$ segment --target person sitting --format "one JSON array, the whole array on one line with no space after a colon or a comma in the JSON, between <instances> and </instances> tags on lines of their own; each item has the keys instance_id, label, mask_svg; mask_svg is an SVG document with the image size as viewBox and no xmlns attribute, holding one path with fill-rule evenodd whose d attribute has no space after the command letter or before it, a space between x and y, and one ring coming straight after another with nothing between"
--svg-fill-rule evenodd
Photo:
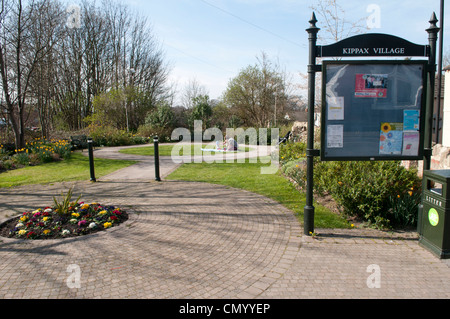
<instances>
[{"instance_id":1,"label":"person sitting","mask_svg":"<svg viewBox=\"0 0 450 319\"><path fill-rule=\"evenodd\" d=\"M230 151L237 151L238 149L238 144L234 139L230 137L231 138L226 137L227 149L225 150Z\"/></svg>"}]
</instances>

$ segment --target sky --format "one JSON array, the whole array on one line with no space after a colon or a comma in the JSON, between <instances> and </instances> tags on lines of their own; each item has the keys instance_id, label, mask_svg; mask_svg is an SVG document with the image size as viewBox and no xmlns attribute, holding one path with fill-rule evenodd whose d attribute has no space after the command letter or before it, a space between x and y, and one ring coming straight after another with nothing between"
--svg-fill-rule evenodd
<instances>
[{"instance_id":1,"label":"sky","mask_svg":"<svg viewBox=\"0 0 450 319\"><path fill-rule=\"evenodd\" d=\"M289 74L294 87L302 83L301 74L307 72L308 54L308 35L306 31L313 11L311 7L316 4L318 0L135 0L124 0L129 6L148 18L154 34L160 43L170 66L170 81L181 93L189 82L194 80L205 89L211 99L219 99L227 87L228 82L247 66L256 64L263 51L270 60L276 62ZM338 4L343 8L346 21L360 21L364 27L372 26L364 32L373 33L386 33L401 37L414 43L428 45L428 34L425 30L429 27L429 21L433 12L440 17L440 0L338 0ZM445 37L450 31L447 26L450 21L450 8L445 7L448 12L444 17L444 51L450 51L450 43ZM377 13L372 8L379 10L378 20L367 19ZM319 14L316 13L318 20L317 26L323 29ZM319 35L325 36L322 30Z\"/></svg>"}]
</instances>

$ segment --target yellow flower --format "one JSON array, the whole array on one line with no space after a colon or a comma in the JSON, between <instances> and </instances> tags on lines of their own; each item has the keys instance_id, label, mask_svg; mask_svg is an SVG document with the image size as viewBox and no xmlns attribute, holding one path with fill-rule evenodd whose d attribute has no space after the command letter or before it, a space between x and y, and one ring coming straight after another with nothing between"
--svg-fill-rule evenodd
<instances>
[{"instance_id":1,"label":"yellow flower","mask_svg":"<svg viewBox=\"0 0 450 319\"><path fill-rule=\"evenodd\" d=\"M107 223L104 223L104 227L105 229L111 227L112 225L113 224L109 222L105 222Z\"/></svg>"},{"instance_id":2,"label":"yellow flower","mask_svg":"<svg viewBox=\"0 0 450 319\"><path fill-rule=\"evenodd\" d=\"M107 213L107 211L105 210L102 211L101 212L100 210L99 215L103 215Z\"/></svg>"},{"instance_id":3,"label":"yellow flower","mask_svg":"<svg viewBox=\"0 0 450 319\"><path fill-rule=\"evenodd\" d=\"M48 235L51 231L49 230L45 230L43 231L44 235Z\"/></svg>"},{"instance_id":4,"label":"yellow flower","mask_svg":"<svg viewBox=\"0 0 450 319\"><path fill-rule=\"evenodd\" d=\"M49 220L49 217L44 217L43 220L44 222Z\"/></svg>"},{"instance_id":5,"label":"yellow flower","mask_svg":"<svg viewBox=\"0 0 450 319\"><path fill-rule=\"evenodd\" d=\"M28 217L26 216L24 216L20 218L20 221L24 222L24 221L28 220Z\"/></svg>"},{"instance_id":6,"label":"yellow flower","mask_svg":"<svg viewBox=\"0 0 450 319\"><path fill-rule=\"evenodd\" d=\"M413 193L414 192L410 191L408 192L411 197L413 194Z\"/></svg>"},{"instance_id":7,"label":"yellow flower","mask_svg":"<svg viewBox=\"0 0 450 319\"><path fill-rule=\"evenodd\" d=\"M25 230L21 230L17 233L20 235L21 235L21 236L26 234L26 231Z\"/></svg>"},{"instance_id":8,"label":"yellow flower","mask_svg":"<svg viewBox=\"0 0 450 319\"><path fill-rule=\"evenodd\" d=\"M89 204L85 204L81 206L81 209L88 209L90 207Z\"/></svg>"},{"instance_id":9,"label":"yellow flower","mask_svg":"<svg viewBox=\"0 0 450 319\"><path fill-rule=\"evenodd\" d=\"M74 217L78 217L81 215L78 213L72 213L72 216Z\"/></svg>"},{"instance_id":10,"label":"yellow flower","mask_svg":"<svg viewBox=\"0 0 450 319\"><path fill-rule=\"evenodd\" d=\"M384 133L387 133L391 131L392 129L389 123L383 123L381 128Z\"/></svg>"}]
</instances>

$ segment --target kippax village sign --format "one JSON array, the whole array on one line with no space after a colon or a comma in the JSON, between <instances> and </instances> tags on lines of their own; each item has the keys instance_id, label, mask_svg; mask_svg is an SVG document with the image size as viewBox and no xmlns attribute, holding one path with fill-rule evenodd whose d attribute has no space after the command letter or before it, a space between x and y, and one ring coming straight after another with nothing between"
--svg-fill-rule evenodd
<instances>
[{"instance_id":1,"label":"kippax village sign","mask_svg":"<svg viewBox=\"0 0 450 319\"><path fill-rule=\"evenodd\" d=\"M374 33L354 36L343 40L331 45L323 46L317 46L316 57L362 57L366 56L371 57L381 56L386 57L402 57L419 56L426 57L429 53L429 46L415 44L404 39L391 35Z\"/></svg>"},{"instance_id":2,"label":"kippax village sign","mask_svg":"<svg viewBox=\"0 0 450 319\"><path fill-rule=\"evenodd\" d=\"M314 158L319 157L323 160L407 160L424 159L424 170L430 170L432 143L432 108L435 79L436 65L436 45L439 28L436 24L438 21L434 12L430 20L430 27L425 31L429 34L428 45L417 44L391 34L371 33L353 36L329 45L317 45L317 35L320 30L316 25L317 21L314 12L307 30L309 43L308 82L308 116L306 204L304 208L304 235L314 234L314 216L315 212L313 196ZM317 72L322 72L322 96L321 149L315 149L314 129L315 121L315 81ZM343 59L323 60L321 65L316 64L318 58L345 58ZM414 61L408 57L420 58ZM344 59L353 57L362 59Z\"/></svg>"},{"instance_id":3,"label":"kippax village sign","mask_svg":"<svg viewBox=\"0 0 450 319\"><path fill-rule=\"evenodd\" d=\"M371 55L369 56L378 55L403 55L405 52L405 48L343 48L342 51L342 55Z\"/></svg>"}]
</instances>

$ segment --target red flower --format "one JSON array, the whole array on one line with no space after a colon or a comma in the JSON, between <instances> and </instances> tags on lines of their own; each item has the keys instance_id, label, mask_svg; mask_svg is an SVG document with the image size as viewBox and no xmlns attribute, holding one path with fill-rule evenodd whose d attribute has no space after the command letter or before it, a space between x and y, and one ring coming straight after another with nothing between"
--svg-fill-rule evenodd
<instances>
[{"instance_id":1,"label":"red flower","mask_svg":"<svg viewBox=\"0 0 450 319\"><path fill-rule=\"evenodd\" d=\"M115 210L114 209L113 214L119 215L123 214L118 210Z\"/></svg>"},{"instance_id":2,"label":"red flower","mask_svg":"<svg viewBox=\"0 0 450 319\"><path fill-rule=\"evenodd\" d=\"M110 219L112 220L116 220L119 218L116 216L111 216Z\"/></svg>"},{"instance_id":3,"label":"red flower","mask_svg":"<svg viewBox=\"0 0 450 319\"><path fill-rule=\"evenodd\" d=\"M32 231L31 231L27 234L27 238L29 238L35 235L36 235L36 233Z\"/></svg>"}]
</instances>

